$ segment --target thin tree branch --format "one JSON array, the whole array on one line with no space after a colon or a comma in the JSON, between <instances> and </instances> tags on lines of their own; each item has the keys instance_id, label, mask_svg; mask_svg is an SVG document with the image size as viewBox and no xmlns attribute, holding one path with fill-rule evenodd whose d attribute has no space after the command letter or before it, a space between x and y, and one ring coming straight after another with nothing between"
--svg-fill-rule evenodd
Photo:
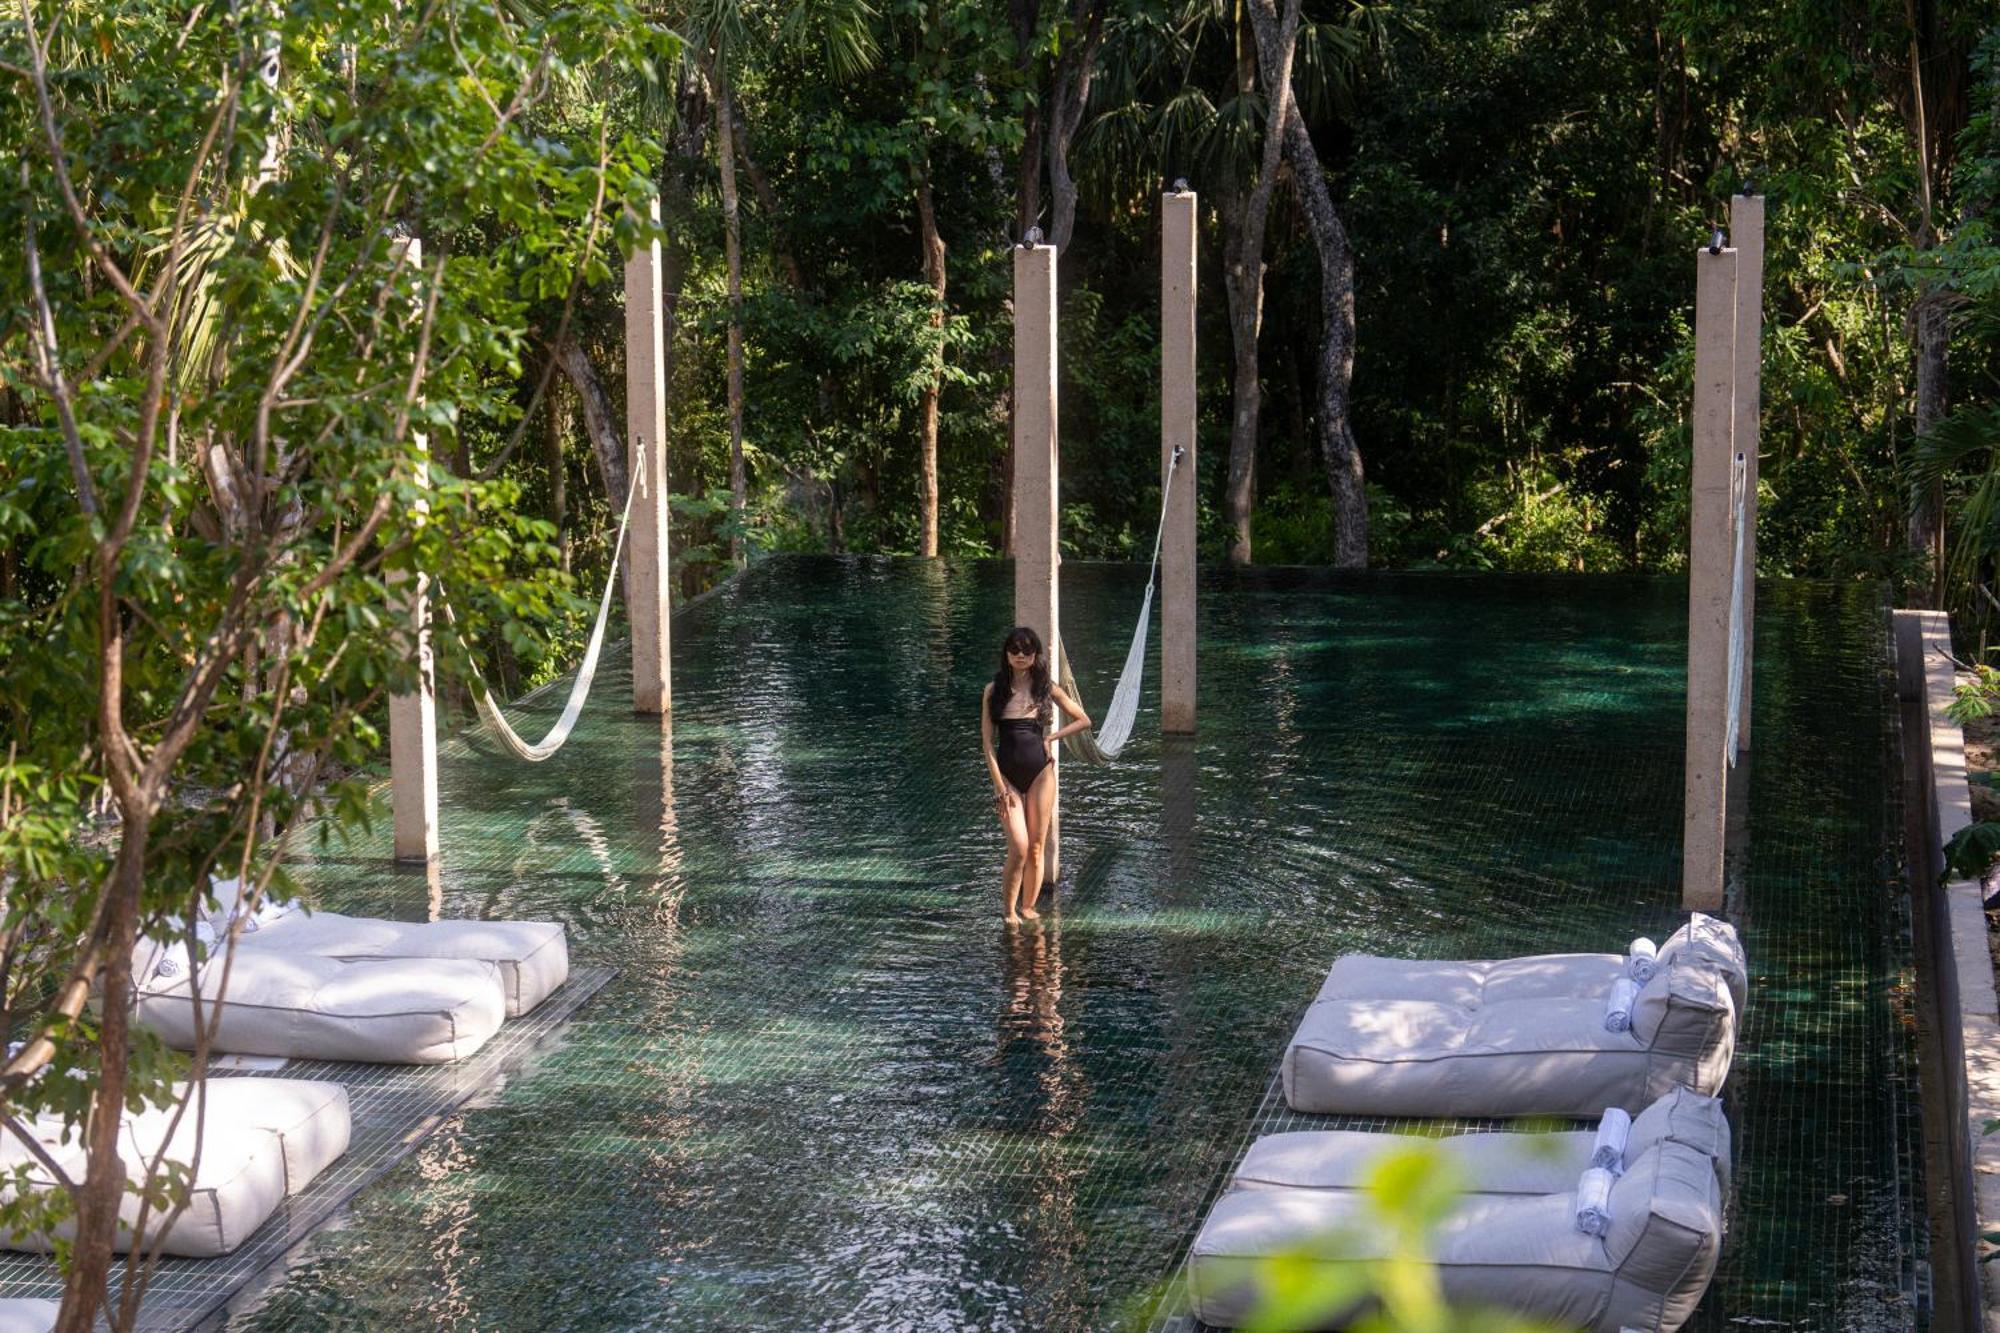
<instances>
[{"instance_id":1,"label":"thin tree branch","mask_svg":"<svg viewBox=\"0 0 2000 1333\"><path fill-rule=\"evenodd\" d=\"M585 269L595 250L600 229L607 186L606 171L608 125L600 121L599 134L599 162L595 196L584 248L575 265L554 335L549 342L551 349L560 348L567 337L570 322L580 294ZM477 474L477 480L491 480L519 445L544 398L557 368L557 356L551 355L546 361L529 400L509 438L488 465Z\"/></svg>"},{"instance_id":2,"label":"thin tree branch","mask_svg":"<svg viewBox=\"0 0 2000 1333\"><path fill-rule=\"evenodd\" d=\"M46 56L35 23L31 0L20 0L20 8L31 59L29 78L35 90L43 132L51 154L51 163L62 195L83 246L117 291L157 334L159 321L158 315L138 292L119 266L106 254L96 240L68 172L66 157L48 86Z\"/></svg>"},{"instance_id":3,"label":"thin tree branch","mask_svg":"<svg viewBox=\"0 0 2000 1333\"><path fill-rule=\"evenodd\" d=\"M43 280L37 243L28 165L25 160L19 165L25 211L26 260L28 277L36 308L36 322L30 338L36 356L37 368L54 401L83 512L95 518L99 509L75 415L70 391L63 376L55 323Z\"/></svg>"},{"instance_id":4,"label":"thin tree branch","mask_svg":"<svg viewBox=\"0 0 2000 1333\"><path fill-rule=\"evenodd\" d=\"M77 1189L77 1185L47 1151L45 1147L36 1137L15 1115L0 1116L0 1124L21 1143L52 1178L57 1185L73 1196Z\"/></svg>"}]
</instances>

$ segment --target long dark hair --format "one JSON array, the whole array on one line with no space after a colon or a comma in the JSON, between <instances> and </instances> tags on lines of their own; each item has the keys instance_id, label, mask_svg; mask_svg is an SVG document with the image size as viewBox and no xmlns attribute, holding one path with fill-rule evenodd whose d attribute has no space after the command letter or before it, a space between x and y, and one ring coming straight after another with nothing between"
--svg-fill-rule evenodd
<instances>
[{"instance_id":1,"label":"long dark hair","mask_svg":"<svg viewBox=\"0 0 2000 1333\"><path fill-rule=\"evenodd\" d=\"M989 699L989 715L996 723L1001 720L1005 708L1014 691L1014 673L1007 656L1009 650L1034 652L1034 661L1029 673L1030 694L1035 706L1037 720L1046 726L1052 715L1051 677L1047 655L1040 637L1032 627L1016 626L1008 632L1001 644L999 662Z\"/></svg>"}]
</instances>

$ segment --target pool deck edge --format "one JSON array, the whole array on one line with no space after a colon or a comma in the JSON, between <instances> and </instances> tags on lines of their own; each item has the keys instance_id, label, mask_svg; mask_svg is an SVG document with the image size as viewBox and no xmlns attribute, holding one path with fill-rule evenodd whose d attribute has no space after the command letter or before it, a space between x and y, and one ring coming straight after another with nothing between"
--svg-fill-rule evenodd
<instances>
[{"instance_id":1,"label":"pool deck edge","mask_svg":"<svg viewBox=\"0 0 2000 1333\"><path fill-rule=\"evenodd\" d=\"M1952 1073L1965 1154L1954 1164L1952 1188L1965 1194L1973 1224L1958 1242L1961 1260L1977 1277L1968 1284L1970 1298L1977 1302L1976 1326L1990 1333L2000 1333L2000 1264L1981 1262L1988 1247L1979 1237L2000 1227L2000 1136L1985 1133L1986 1124L2000 1119L2000 1008L1980 882L1962 879L1945 882L1933 901L1943 910L1938 953L1937 979L1949 993L1940 997L1947 1020L1955 1008L1957 1054L1961 1067ZM1924 802L1931 839L1926 850L1911 847L1913 892L1942 880L1942 849L1952 836L1973 821L1963 731L1946 711L1953 700L1956 678L1948 616L1942 611L1897 610L1893 613L1899 692L1908 705L1921 706L1926 743L1921 754L1929 779L1927 788L1910 794ZM1916 737L1905 733L1905 744L1915 744Z\"/></svg>"}]
</instances>

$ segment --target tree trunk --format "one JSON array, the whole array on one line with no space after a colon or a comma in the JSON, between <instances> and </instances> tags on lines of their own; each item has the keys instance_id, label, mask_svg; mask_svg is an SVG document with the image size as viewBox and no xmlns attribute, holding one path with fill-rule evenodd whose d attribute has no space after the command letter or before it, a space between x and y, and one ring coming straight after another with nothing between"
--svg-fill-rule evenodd
<instances>
[{"instance_id":1,"label":"tree trunk","mask_svg":"<svg viewBox=\"0 0 2000 1333\"><path fill-rule=\"evenodd\" d=\"M1641 256L1652 256L1661 240L1662 220L1672 217L1672 205L1689 199L1686 142L1692 112L1685 37L1670 32L1658 16L1650 27L1653 73L1652 84L1653 182L1644 200L1641 214L1639 244Z\"/></svg>"},{"instance_id":2,"label":"tree trunk","mask_svg":"<svg viewBox=\"0 0 2000 1333\"><path fill-rule=\"evenodd\" d=\"M1365 569L1369 562L1368 512L1363 461L1352 426L1350 393L1355 347L1354 260L1343 230L1332 263L1322 257L1322 313L1326 332L1319 363L1318 434L1334 512L1335 534L1334 564L1338 568Z\"/></svg>"},{"instance_id":3,"label":"tree trunk","mask_svg":"<svg viewBox=\"0 0 2000 1333\"><path fill-rule=\"evenodd\" d=\"M872 520L881 514L881 459L877 452L870 450L862 453L854 459L853 464L861 511Z\"/></svg>"},{"instance_id":4,"label":"tree trunk","mask_svg":"<svg viewBox=\"0 0 2000 1333\"><path fill-rule=\"evenodd\" d=\"M686 238L694 232L694 203L689 184L703 169L706 129L711 120L706 81L699 70L683 66L675 92L675 129L660 162L660 189L665 237L662 246L662 295L665 381L670 401L668 415L668 448L687 443L675 435L676 414L670 409L676 374L679 323L678 309L690 263ZM702 455L698 445L668 454L669 478L684 478L684 490L696 490L701 482ZM712 531L713 520L705 519L679 525L675 531L680 545L703 545ZM592 424L589 398L579 388L579 398L585 402L586 433L595 449L599 448L596 427ZM683 581L698 566L683 566Z\"/></svg>"},{"instance_id":5,"label":"tree trunk","mask_svg":"<svg viewBox=\"0 0 2000 1333\"><path fill-rule=\"evenodd\" d=\"M741 167L762 212L771 235L773 251L793 288L803 292L808 286L803 267L791 246L780 202L767 176L749 150L746 124L741 106L732 97L730 110L733 146L736 161Z\"/></svg>"},{"instance_id":6,"label":"tree trunk","mask_svg":"<svg viewBox=\"0 0 2000 1333\"><path fill-rule=\"evenodd\" d=\"M574 388L582 405L587 437L592 445L613 511L622 512L625 508L629 484L623 450L622 434L617 427L609 398L588 355L573 337L566 336L556 351L559 364Z\"/></svg>"},{"instance_id":7,"label":"tree trunk","mask_svg":"<svg viewBox=\"0 0 2000 1333\"><path fill-rule=\"evenodd\" d=\"M1336 568L1365 569L1368 560L1367 513L1363 463L1351 426L1350 393L1354 357L1355 325L1353 256L1347 233L1335 206L1303 115L1292 97L1284 127L1284 141L1318 253L1321 281L1322 337L1318 361L1317 434L1333 507L1335 546L1332 559ZM1250 9L1257 36L1261 67L1268 88L1275 81L1282 36L1272 0L1255 0Z\"/></svg>"},{"instance_id":8,"label":"tree trunk","mask_svg":"<svg viewBox=\"0 0 2000 1333\"><path fill-rule=\"evenodd\" d=\"M1227 232L1224 273L1233 345L1233 405L1225 513L1231 532L1228 559L1235 564L1249 564L1252 558L1251 515L1254 506L1259 407L1257 343L1261 319L1264 238L1271 197L1284 144L1284 129L1290 106L1289 85L1301 0L1288 0L1276 42L1275 79L1267 87L1267 121L1258 174L1246 198L1237 185L1221 191L1221 207ZM1246 91L1257 65L1256 42L1246 15L1238 25L1238 91Z\"/></svg>"},{"instance_id":9,"label":"tree trunk","mask_svg":"<svg viewBox=\"0 0 2000 1333\"><path fill-rule=\"evenodd\" d=\"M1948 407L1947 353L1949 340L1949 324L1943 291L1929 288L1918 297L1912 312L1916 336L1915 397L1914 435L1919 442L1946 414ZM1934 607L1943 605L1945 578L1942 482L1921 484L1912 495L1907 531L1908 549L1928 559L1927 595L1923 604Z\"/></svg>"},{"instance_id":10,"label":"tree trunk","mask_svg":"<svg viewBox=\"0 0 2000 1333\"><path fill-rule=\"evenodd\" d=\"M566 575L571 572L571 539L567 527L567 484L564 442L568 425L567 402L559 384L551 383L547 395L544 437L551 492L551 521L556 529L560 569Z\"/></svg>"},{"instance_id":11,"label":"tree trunk","mask_svg":"<svg viewBox=\"0 0 2000 1333\"><path fill-rule=\"evenodd\" d=\"M1015 240L1024 244L1030 228L1039 225L1041 208L1041 175L1045 148L1042 97L1032 96L1025 99L1022 116L1023 139L1017 171ZM1013 443L1015 402L1009 375L995 377L1005 387L1001 390L1006 428L999 467L1002 479L999 501L1000 556L1011 557L1014 549ZM1016 47L1015 66L1022 87L1030 88L1041 0L1009 0L1009 16Z\"/></svg>"},{"instance_id":12,"label":"tree trunk","mask_svg":"<svg viewBox=\"0 0 2000 1333\"><path fill-rule=\"evenodd\" d=\"M668 385L673 381L672 358L676 340L678 303L689 264L685 239L691 229L693 202L687 182L698 168L704 153L704 131L709 116L704 80L692 72L684 72L676 96L676 131L670 150L663 154L660 185L665 238L662 249L662 273L664 333L668 358Z\"/></svg>"},{"instance_id":13,"label":"tree trunk","mask_svg":"<svg viewBox=\"0 0 2000 1333\"><path fill-rule=\"evenodd\" d=\"M1907 64L1890 81L1890 93L1903 113L1917 161L1918 219L1912 243L1917 250L1931 250L1947 239L1938 215L1944 210L1957 146L1970 114L1970 50L1963 26L1952 23L1949 7L1930 0L1904 0L1908 31ZM1920 441L1948 411L1948 290L1941 285L1922 288L1911 310L1916 342L1914 435ZM1941 483L1912 495L1907 534L1909 548L1929 561L1928 606L1942 606L1945 584L1943 498Z\"/></svg>"},{"instance_id":14,"label":"tree trunk","mask_svg":"<svg viewBox=\"0 0 2000 1333\"><path fill-rule=\"evenodd\" d=\"M1097 52L1102 40L1106 0L1071 0L1069 20L1074 31L1059 54L1052 80L1050 120L1047 129L1047 149L1051 195L1051 224L1048 230L1049 241L1057 249L1059 261L1068 248L1073 233L1078 191L1069 167L1068 152L1086 110Z\"/></svg>"},{"instance_id":15,"label":"tree trunk","mask_svg":"<svg viewBox=\"0 0 2000 1333\"><path fill-rule=\"evenodd\" d=\"M1037 95L1025 98L1022 115L1023 139L1017 173L1015 241L1023 241L1029 228L1038 225L1040 220L1040 181L1044 148L1042 98ZM1039 0L1008 0L1009 20L1015 44L1015 69L1022 88L1030 88L1041 5Z\"/></svg>"},{"instance_id":16,"label":"tree trunk","mask_svg":"<svg viewBox=\"0 0 2000 1333\"><path fill-rule=\"evenodd\" d=\"M1001 556L1011 558L1014 553L1015 524L1014 485L1015 456L1012 446L1012 413L1013 403L1010 388L1009 393L1009 441L1000 459L1000 483L1002 499L1001 520Z\"/></svg>"},{"instance_id":17,"label":"tree trunk","mask_svg":"<svg viewBox=\"0 0 2000 1333\"><path fill-rule=\"evenodd\" d=\"M1261 259L1250 265L1244 259L1248 205L1240 188L1226 187L1218 193L1218 207L1225 230L1224 283L1232 341L1232 410L1224 514L1230 533L1227 557L1231 564L1250 564L1252 557L1251 515L1254 505L1260 386L1258 372L1257 345L1261 316Z\"/></svg>"},{"instance_id":18,"label":"tree trunk","mask_svg":"<svg viewBox=\"0 0 2000 1333\"><path fill-rule=\"evenodd\" d=\"M929 323L939 341L934 349L935 370L923 392L920 404L920 448L921 464L919 556L937 557L939 541L939 487L937 451L943 351L941 339L945 313L946 276L945 246L937 227L927 159L920 166L917 197L925 277L931 287L933 304Z\"/></svg>"},{"instance_id":19,"label":"tree trunk","mask_svg":"<svg viewBox=\"0 0 2000 1333\"><path fill-rule=\"evenodd\" d=\"M126 1168L118 1153L128 1071L132 993L131 956L135 944L151 813L148 800L121 800L122 827L118 852L103 891L109 896L102 982L102 1008L97 1042L100 1066L91 1094L91 1117L85 1131L86 1174L76 1197L76 1234L56 1333L91 1333L106 1292L119 1213L126 1189Z\"/></svg>"},{"instance_id":20,"label":"tree trunk","mask_svg":"<svg viewBox=\"0 0 2000 1333\"><path fill-rule=\"evenodd\" d=\"M726 65L718 59L715 69L717 144L723 211L729 317L727 329L727 388L730 435L731 530L729 544L731 563L740 566L743 561L743 530L747 499L747 485L743 449L743 418L744 412L742 290L740 221L735 177L732 90Z\"/></svg>"}]
</instances>

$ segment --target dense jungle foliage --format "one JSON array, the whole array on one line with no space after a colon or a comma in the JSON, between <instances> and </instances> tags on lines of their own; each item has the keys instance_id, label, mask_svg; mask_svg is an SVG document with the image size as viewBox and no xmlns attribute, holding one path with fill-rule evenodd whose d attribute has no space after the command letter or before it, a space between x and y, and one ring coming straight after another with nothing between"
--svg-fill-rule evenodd
<instances>
[{"instance_id":1,"label":"dense jungle foliage","mask_svg":"<svg viewBox=\"0 0 2000 1333\"><path fill-rule=\"evenodd\" d=\"M1991 5L1414 0L1365 5L1305 5L1291 82L1350 245L1353 287L1351 433L1366 477L1368 558L1377 566L1671 571L1685 551L1693 248L1727 218L1727 196L1748 184L1767 196L1761 573L1886 579L1983 617L1996 520L1995 275L1988 211L2000 165L2000 13ZM925 393L937 393L938 550L967 556L1004 551L1008 513L1009 246L1032 224L1062 242L1062 509L1068 552L1123 559L1146 552L1157 505L1158 192L1180 177L1201 193L1200 478L1205 549L1225 557L1234 344L1224 276L1259 167L1268 97L1248 4L910 0L761 6L724 0L660 16L689 41L688 58L656 87L585 81L552 112L551 133L601 112L626 133L659 140L673 320L673 444L686 589L726 569L732 522L728 328L741 326L742 537L750 549L920 552ZM1249 554L1258 562L1332 563L1336 522L1321 450L1317 369L1327 295L1293 153L1270 190ZM571 381L551 394L548 454L517 461L521 485L585 547L603 546L603 507ZM623 330L615 291L587 297L575 336L615 401ZM741 303L731 303L730 216L740 232ZM560 456L570 511L551 492Z\"/></svg>"},{"instance_id":2,"label":"dense jungle foliage","mask_svg":"<svg viewBox=\"0 0 2000 1333\"><path fill-rule=\"evenodd\" d=\"M1684 557L1693 250L1747 183L1768 198L1760 573L1892 579L1906 600L1940 600L1981 620L2000 610L1983 591L2000 537L2000 395L1994 394L2000 279L1989 209L2000 180L2000 8L1990 3L1408 0L1312 2L1298 18L1292 87L1345 238L1352 285L1351 387L1345 423L1366 482L1368 561L1386 567L1672 571ZM961 556L1005 553L1009 529L1009 246L1036 225L1062 243L1062 534L1073 556L1141 556L1156 513L1158 193L1177 177L1200 192L1200 485L1205 551L1230 556L1231 361L1242 341L1225 281L1261 169L1270 78L1255 56L1255 4L1196 0L687 0L637 18L673 54L545 79L523 113L546 143L585 156L596 133L649 149L666 227L676 554L689 593L761 550L922 552L925 436L937 450L936 550ZM622 419L622 300L614 276L528 302L522 357L487 373L512 379L512 409L463 414L443 469L517 484L523 511L555 525L561 569L592 578L606 560L624 477L605 472ZM1336 535L1317 370L1330 301L1291 152L1270 181L1246 524L1256 562L1331 563ZM488 635L486 653L508 687L551 672L581 634L575 606L553 656L532 631ZM57 65L130 32L150 5L75 7L51 54ZM498 216L448 235L412 201L402 221L459 256L510 244ZM35 414L17 302L3 349L21 373L0 408L23 425ZM19 593L25 556L12 542L0 558L0 596ZM545 7L509 0L524 28Z\"/></svg>"},{"instance_id":3,"label":"dense jungle foliage","mask_svg":"<svg viewBox=\"0 0 2000 1333\"><path fill-rule=\"evenodd\" d=\"M1382 4L1312 1L1298 18L1291 85L1347 245L1353 326L1346 424L1366 487L1366 559L1377 566L1600 571L1677 569L1685 546L1693 252L1746 184L1768 197L1760 573L1893 579L1905 600L1942 600L1979 618L1997 610L1979 590L1999 540L1996 255L1986 214L2000 176L2000 6L1969 4L1411 0ZM1205 552L1231 559L1232 360L1243 350L1225 279L1256 203L1271 79L1257 60L1253 16L1281 5L1162 0L692 0L643 13L676 54L637 69L606 63L540 89L527 115L546 140L584 154L597 131L651 148L666 237L676 555L690 594L761 550L1004 554L1009 526L1009 247L1036 225L1062 246L1062 509L1065 549L1080 558L1143 556L1158 508L1158 194L1178 177L1201 194L1199 484ZM623 312L616 277L531 304L513 408L537 413L526 445L508 414L461 419L446 469L514 481L527 511L556 525L563 569L594 577L607 558L624 477L605 473L622 424ZM1332 304L1293 152L1270 181L1247 492L1250 560L1332 564L1337 534L1318 366ZM534 633L488 636L488 661L508 687L548 674L581 637L575 614L545 665ZM441 238L417 206L405 221L458 253L505 244L503 220ZM934 442L939 500L928 521L922 499L926 438ZM510 0L525 25L543 6Z\"/></svg>"}]
</instances>

